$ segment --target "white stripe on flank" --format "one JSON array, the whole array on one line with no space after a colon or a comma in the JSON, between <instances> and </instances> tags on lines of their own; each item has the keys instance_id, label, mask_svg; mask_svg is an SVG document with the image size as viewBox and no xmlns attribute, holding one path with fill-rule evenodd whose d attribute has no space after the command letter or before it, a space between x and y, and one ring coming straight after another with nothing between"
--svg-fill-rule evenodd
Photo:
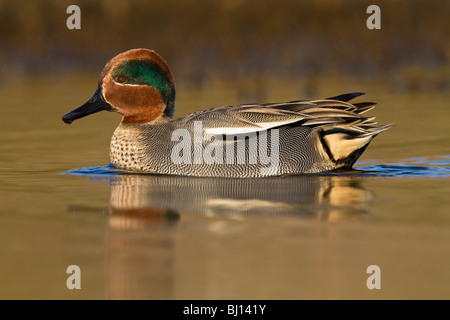
<instances>
[{"instance_id":1,"label":"white stripe on flank","mask_svg":"<svg viewBox=\"0 0 450 320\"><path fill-rule=\"evenodd\" d=\"M246 133L257 132L284 125L300 121L302 119L291 119L286 121L270 122L263 122L255 123L256 127L230 127L210 128L204 129L205 133L213 135L233 135Z\"/></svg>"}]
</instances>

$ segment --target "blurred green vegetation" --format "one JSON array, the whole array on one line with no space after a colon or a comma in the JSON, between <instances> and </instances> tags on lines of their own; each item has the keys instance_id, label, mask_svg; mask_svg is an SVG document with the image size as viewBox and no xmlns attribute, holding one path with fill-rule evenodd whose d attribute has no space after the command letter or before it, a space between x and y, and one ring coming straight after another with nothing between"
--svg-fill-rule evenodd
<instances>
[{"instance_id":1,"label":"blurred green vegetation","mask_svg":"<svg viewBox=\"0 0 450 320\"><path fill-rule=\"evenodd\" d=\"M395 89L407 91L412 90L441 91L449 89L450 27L449 17L450 1L428 0L367 1L363 0L319 0L305 1L283 0L154 0L150 1L128 0L57 0L0 0L0 74L4 80L11 75L23 76L75 72L99 72L107 60L118 53L131 48L142 47L154 49L168 61L177 79L199 87L210 78L220 78L228 81L252 77L299 77L310 78L332 76L355 78L373 78L388 79ZM81 8L81 30L69 30L65 27L68 15L65 10L72 3ZM377 4L381 9L381 30L370 30L366 28L367 6Z\"/></svg>"}]
</instances>

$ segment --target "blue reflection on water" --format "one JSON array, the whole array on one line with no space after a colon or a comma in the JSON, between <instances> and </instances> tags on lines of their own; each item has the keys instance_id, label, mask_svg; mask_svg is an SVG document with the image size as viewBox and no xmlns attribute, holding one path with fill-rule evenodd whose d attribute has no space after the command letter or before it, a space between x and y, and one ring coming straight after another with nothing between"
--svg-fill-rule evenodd
<instances>
[{"instance_id":1,"label":"blue reflection on water","mask_svg":"<svg viewBox=\"0 0 450 320\"><path fill-rule=\"evenodd\" d=\"M441 156L436 156L432 158L420 157L411 158L406 160L401 163L391 163L387 164L374 161L357 162L352 170L336 173L333 172L321 174L324 175L339 175L393 177L445 177L450 176L450 155L443 155ZM74 169L65 172L62 174L85 175L99 179L106 178L112 175L123 174L124 172L114 169L110 164L103 166L92 166Z\"/></svg>"},{"instance_id":2,"label":"blue reflection on water","mask_svg":"<svg viewBox=\"0 0 450 320\"><path fill-rule=\"evenodd\" d=\"M95 180L98 179L98 180L109 179L107 178L113 175L123 174L124 172L113 168L111 164L107 164L109 165L101 166L91 166L73 169L62 173L63 174L68 174L88 176Z\"/></svg>"},{"instance_id":3,"label":"blue reflection on water","mask_svg":"<svg viewBox=\"0 0 450 320\"><path fill-rule=\"evenodd\" d=\"M384 176L393 177L446 177L450 175L450 155L433 157L432 159L424 157L417 157L409 159L401 163L397 163L381 164L369 161L365 162L357 163L354 169L359 170L362 175L379 176L386 177Z\"/></svg>"}]
</instances>

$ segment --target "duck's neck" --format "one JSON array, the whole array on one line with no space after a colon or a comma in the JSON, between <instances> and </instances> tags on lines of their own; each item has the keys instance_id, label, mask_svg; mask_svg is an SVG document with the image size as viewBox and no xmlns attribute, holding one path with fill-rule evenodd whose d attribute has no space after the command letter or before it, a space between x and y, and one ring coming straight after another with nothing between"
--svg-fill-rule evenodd
<instances>
[{"instance_id":1,"label":"duck's neck","mask_svg":"<svg viewBox=\"0 0 450 320\"><path fill-rule=\"evenodd\" d=\"M151 114L145 115L141 113L140 114L130 115L125 115L123 116L121 121L121 125L127 126L136 126L149 125L158 124L170 121L170 117L165 114L165 113L158 115Z\"/></svg>"}]
</instances>

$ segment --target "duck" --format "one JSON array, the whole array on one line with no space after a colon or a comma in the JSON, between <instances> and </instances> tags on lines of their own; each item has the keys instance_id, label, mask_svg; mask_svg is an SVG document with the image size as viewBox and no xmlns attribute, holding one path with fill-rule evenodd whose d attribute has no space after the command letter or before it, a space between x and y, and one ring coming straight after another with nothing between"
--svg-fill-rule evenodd
<instances>
[{"instance_id":1,"label":"duck","mask_svg":"<svg viewBox=\"0 0 450 320\"><path fill-rule=\"evenodd\" d=\"M175 100L175 81L167 62L155 51L143 48L137 48L120 53L107 62L100 75L97 90L87 102L62 116L62 120L67 124L91 114L103 111L118 112L123 118L111 137L109 166L121 171L132 173L225 178L257 178L303 174L315 174L350 169L365 150L373 138L394 125L376 125L375 118L363 115L375 106L374 102L348 102L364 94L360 92L347 93L325 99L311 100L299 100L277 103L249 103L231 106L227 105L198 111L173 119Z\"/></svg>"}]
</instances>

